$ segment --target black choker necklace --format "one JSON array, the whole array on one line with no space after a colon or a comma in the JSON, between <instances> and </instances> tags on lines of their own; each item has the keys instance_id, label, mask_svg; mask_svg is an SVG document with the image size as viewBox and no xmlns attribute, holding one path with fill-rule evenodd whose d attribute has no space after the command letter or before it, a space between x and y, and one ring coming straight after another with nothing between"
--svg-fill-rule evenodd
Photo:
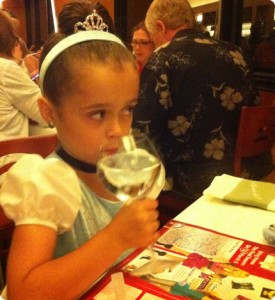
<instances>
[{"instance_id":1,"label":"black choker necklace","mask_svg":"<svg viewBox=\"0 0 275 300\"><path fill-rule=\"evenodd\" d=\"M97 169L95 165L92 165L85 162L79 160L73 157L69 154L60 146L56 149L56 154L61 157L64 161L73 167L81 171L88 173L96 173Z\"/></svg>"}]
</instances>

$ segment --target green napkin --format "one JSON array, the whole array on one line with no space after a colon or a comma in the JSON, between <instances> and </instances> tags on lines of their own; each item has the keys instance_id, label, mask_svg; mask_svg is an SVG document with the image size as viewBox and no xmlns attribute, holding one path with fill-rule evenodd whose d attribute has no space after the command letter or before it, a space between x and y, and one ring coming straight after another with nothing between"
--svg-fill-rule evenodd
<instances>
[{"instance_id":1,"label":"green napkin","mask_svg":"<svg viewBox=\"0 0 275 300\"><path fill-rule=\"evenodd\" d=\"M221 176L216 176L208 188L202 192L206 195L209 195L213 197L229 201L262 208L268 210L275 211L275 184L267 182L249 180L224 174Z\"/></svg>"}]
</instances>

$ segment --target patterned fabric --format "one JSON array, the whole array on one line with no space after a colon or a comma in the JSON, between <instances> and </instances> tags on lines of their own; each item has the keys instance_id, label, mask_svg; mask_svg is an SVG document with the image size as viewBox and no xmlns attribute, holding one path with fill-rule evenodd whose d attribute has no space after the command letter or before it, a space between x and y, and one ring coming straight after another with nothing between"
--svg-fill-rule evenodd
<instances>
[{"instance_id":1,"label":"patterned fabric","mask_svg":"<svg viewBox=\"0 0 275 300\"><path fill-rule=\"evenodd\" d=\"M233 174L233 159L241 105L253 105L257 92L253 82L252 74L249 69L240 49L231 43L213 40L195 31L189 29L179 31L171 42L167 43L155 51L143 69L141 77L139 96L139 102L134 111L134 127L146 132L154 139L163 158L168 176L173 177L174 190L193 200L199 197L215 176L225 173Z\"/></svg>"}]
</instances>

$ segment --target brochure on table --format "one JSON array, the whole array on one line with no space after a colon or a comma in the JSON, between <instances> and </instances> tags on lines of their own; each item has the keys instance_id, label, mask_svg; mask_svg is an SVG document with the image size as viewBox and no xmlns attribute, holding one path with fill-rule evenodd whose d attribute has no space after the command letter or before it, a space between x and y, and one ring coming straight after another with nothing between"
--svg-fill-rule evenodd
<instances>
[{"instance_id":1,"label":"brochure on table","mask_svg":"<svg viewBox=\"0 0 275 300\"><path fill-rule=\"evenodd\" d=\"M157 300L162 299L205 299L240 300L275 299L275 247L260 244L237 238L203 228L172 220L162 230L162 235L154 246L154 254L148 249L135 251L112 270L85 295L83 299L109 300L116 299L114 293L114 283L111 279L111 273L123 272L123 279L120 287L125 295L125 299Z\"/></svg>"}]
</instances>

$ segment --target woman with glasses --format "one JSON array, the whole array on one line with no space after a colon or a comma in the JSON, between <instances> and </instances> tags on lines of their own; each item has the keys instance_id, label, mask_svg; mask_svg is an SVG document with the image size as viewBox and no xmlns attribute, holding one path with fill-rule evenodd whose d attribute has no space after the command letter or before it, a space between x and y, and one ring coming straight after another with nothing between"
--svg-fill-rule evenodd
<instances>
[{"instance_id":1,"label":"woman with glasses","mask_svg":"<svg viewBox=\"0 0 275 300\"><path fill-rule=\"evenodd\" d=\"M135 56L138 63L138 68L140 74L141 72L143 67L154 50L155 48L154 43L151 41L149 33L146 28L145 25L144 21L142 21L139 23L133 28L132 33L132 40L131 44L133 49L133 52Z\"/></svg>"}]
</instances>

